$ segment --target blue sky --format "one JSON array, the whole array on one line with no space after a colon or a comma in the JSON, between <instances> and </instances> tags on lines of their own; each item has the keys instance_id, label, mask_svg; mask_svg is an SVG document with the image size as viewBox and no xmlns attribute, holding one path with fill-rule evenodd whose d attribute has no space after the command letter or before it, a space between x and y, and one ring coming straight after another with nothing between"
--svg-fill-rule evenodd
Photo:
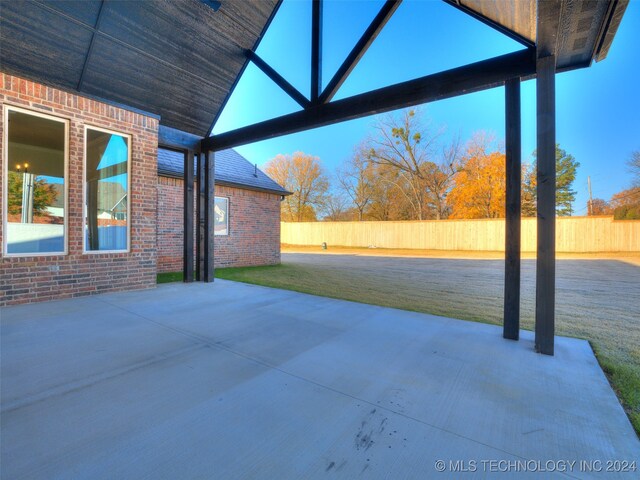
<instances>
[{"instance_id":1,"label":"blue sky","mask_svg":"<svg viewBox=\"0 0 640 480\"><path fill-rule=\"evenodd\" d=\"M575 214L586 214L587 177L591 176L594 197L605 198L629 186L630 178L625 164L632 151L640 149L640 95L637 88L640 76L640 65L637 47L640 43L640 2L630 2L608 57L586 69L559 74L556 83L557 141L581 163L574 188L579 192L574 207ZM337 99L521 49L521 45L440 1L405 0L385 27L336 96ZM310 75L310 43L311 1L285 0L257 51L274 68L305 95L309 95ZM238 151L253 163L262 166L277 154L299 151L318 156L329 172L351 155L353 148L372 131L373 116L239 147ZM465 142L476 130L492 132L499 142L504 139L504 89L498 88L425 105L422 109L434 127L445 127L445 137L459 135ZM249 65L213 132L219 133L299 110L299 106L254 66ZM323 84L327 83L382 4L382 0L344 1L329 0L325 2L323 40ZM530 162L535 145L535 80L522 85L523 162Z\"/></svg>"}]
</instances>

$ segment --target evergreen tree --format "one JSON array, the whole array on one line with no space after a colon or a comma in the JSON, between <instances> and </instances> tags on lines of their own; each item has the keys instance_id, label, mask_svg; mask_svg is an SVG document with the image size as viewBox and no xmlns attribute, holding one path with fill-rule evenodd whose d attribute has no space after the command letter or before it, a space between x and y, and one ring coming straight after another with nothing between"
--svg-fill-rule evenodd
<instances>
[{"instance_id":1,"label":"evergreen tree","mask_svg":"<svg viewBox=\"0 0 640 480\"><path fill-rule=\"evenodd\" d=\"M560 148L560 144L556 144L556 211L558 216L569 216L572 212L572 204L575 200L576 192L572 187L576 177L577 169L581 164L570 154ZM531 202L532 198L536 198L537 192L537 185L535 177L536 164L535 159L531 169L525 177L523 183L523 216L532 215L531 210ZM534 151L532 156L536 157L536 151Z\"/></svg>"}]
</instances>

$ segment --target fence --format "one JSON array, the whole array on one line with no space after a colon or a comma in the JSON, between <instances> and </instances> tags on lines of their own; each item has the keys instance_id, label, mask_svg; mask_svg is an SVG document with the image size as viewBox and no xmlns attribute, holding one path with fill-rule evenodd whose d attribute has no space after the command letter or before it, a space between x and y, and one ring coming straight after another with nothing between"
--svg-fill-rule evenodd
<instances>
[{"instance_id":1,"label":"fence","mask_svg":"<svg viewBox=\"0 0 640 480\"><path fill-rule=\"evenodd\" d=\"M504 251L505 233L505 219L473 220L409 221L324 222L282 223L281 240L282 244L301 245L320 245L324 242L331 246L368 247L414 249L475 251ZM592 217L558 217L556 224L556 251L563 252L640 252L640 221L633 220L615 221L609 216ZM522 223L522 252L534 252L536 247L536 218L523 218Z\"/></svg>"}]
</instances>

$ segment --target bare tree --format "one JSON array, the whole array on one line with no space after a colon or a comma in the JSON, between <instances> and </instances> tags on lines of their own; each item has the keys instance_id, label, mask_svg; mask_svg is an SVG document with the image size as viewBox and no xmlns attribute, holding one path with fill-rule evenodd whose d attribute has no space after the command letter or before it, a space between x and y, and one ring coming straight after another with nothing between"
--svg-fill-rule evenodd
<instances>
[{"instance_id":1,"label":"bare tree","mask_svg":"<svg viewBox=\"0 0 640 480\"><path fill-rule=\"evenodd\" d=\"M628 162L627 162L629 170L632 176L632 187L640 187L640 150L636 151L632 152L631 156Z\"/></svg>"},{"instance_id":2,"label":"bare tree","mask_svg":"<svg viewBox=\"0 0 640 480\"><path fill-rule=\"evenodd\" d=\"M325 195L329 187L329 182L319 158L296 151L293 155L278 155L267 163L265 170L266 173L284 188L293 193L282 202L283 217L284 221L315 221L317 209L322 207Z\"/></svg>"},{"instance_id":3,"label":"bare tree","mask_svg":"<svg viewBox=\"0 0 640 480\"><path fill-rule=\"evenodd\" d=\"M366 210L373 198L376 181L371 163L367 159L367 149L365 144L360 144L354 151L353 155L338 168L336 172L336 178L340 189L350 198L358 213L358 220L362 221Z\"/></svg>"},{"instance_id":4,"label":"bare tree","mask_svg":"<svg viewBox=\"0 0 640 480\"><path fill-rule=\"evenodd\" d=\"M436 154L442 130L436 131L428 124L423 123L420 113L416 110L405 110L400 116L388 115L380 119L375 126L376 136L369 140L368 158L372 162L383 165L389 165L402 172L409 187L407 194L412 196L411 203L417 219L434 218L438 219L445 218L447 214L446 196L452 185L452 179L458 168L459 144L457 140L440 152L439 159Z\"/></svg>"},{"instance_id":5,"label":"bare tree","mask_svg":"<svg viewBox=\"0 0 640 480\"><path fill-rule=\"evenodd\" d=\"M371 164L370 167L376 180L373 187L371 202L367 212L367 217L375 220L384 221L396 219L400 218L400 212L403 211L406 200L403 190L404 186L401 186L400 172L396 168L386 165Z\"/></svg>"},{"instance_id":6,"label":"bare tree","mask_svg":"<svg viewBox=\"0 0 640 480\"><path fill-rule=\"evenodd\" d=\"M322 211L323 213L323 220L328 221L344 221L350 219L349 204L349 199L343 194L340 192L325 195Z\"/></svg>"}]
</instances>

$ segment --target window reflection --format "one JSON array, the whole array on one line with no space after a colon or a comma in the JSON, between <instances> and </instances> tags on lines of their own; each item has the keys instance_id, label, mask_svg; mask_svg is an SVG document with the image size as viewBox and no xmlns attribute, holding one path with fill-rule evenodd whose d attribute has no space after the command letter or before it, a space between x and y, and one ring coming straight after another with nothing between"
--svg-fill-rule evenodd
<instances>
[{"instance_id":1,"label":"window reflection","mask_svg":"<svg viewBox=\"0 0 640 480\"><path fill-rule=\"evenodd\" d=\"M85 170L86 192L86 220L85 227L86 231L85 246L86 251L112 251L128 249L128 204L129 146L130 139L126 136L88 128L86 132L86 166Z\"/></svg>"},{"instance_id":2,"label":"window reflection","mask_svg":"<svg viewBox=\"0 0 640 480\"><path fill-rule=\"evenodd\" d=\"M228 235L228 198L222 197L215 197L214 212L214 235Z\"/></svg>"},{"instance_id":3,"label":"window reflection","mask_svg":"<svg viewBox=\"0 0 640 480\"><path fill-rule=\"evenodd\" d=\"M7 176L5 186L7 190L7 205L4 213L7 219L6 254L17 254L65 253L65 155L66 121L9 109L7 113L8 126L7 147Z\"/></svg>"}]
</instances>

